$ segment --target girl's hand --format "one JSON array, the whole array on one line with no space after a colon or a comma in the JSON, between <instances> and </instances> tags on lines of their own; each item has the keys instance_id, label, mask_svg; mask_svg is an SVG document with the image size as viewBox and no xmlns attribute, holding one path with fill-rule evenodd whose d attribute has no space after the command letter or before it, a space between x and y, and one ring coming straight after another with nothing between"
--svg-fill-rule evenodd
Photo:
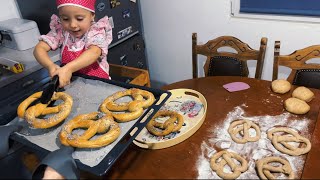
<instances>
[{"instance_id":1,"label":"girl's hand","mask_svg":"<svg viewBox=\"0 0 320 180\"><path fill-rule=\"evenodd\" d=\"M64 177L52 168L48 166L47 165L45 172L44 171L44 175L43 179L64 179Z\"/></svg>"},{"instance_id":2,"label":"girl's hand","mask_svg":"<svg viewBox=\"0 0 320 180\"><path fill-rule=\"evenodd\" d=\"M65 86L70 84L70 82L72 75L72 71L69 70L68 67L64 66L65 67L61 67L54 72L53 75L54 77L54 75L58 75L59 77L59 87L62 88Z\"/></svg>"},{"instance_id":3,"label":"girl's hand","mask_svg":"<svg viewBox=\"0 0 320 180\"><path fill-rule=\"evenodd\" d=\"M54 64L48 68L49 74L51 78L57 73L55 73L59 68L60 70L60 66L59 66L55 64Z\"/></svg>"}]
</instances>

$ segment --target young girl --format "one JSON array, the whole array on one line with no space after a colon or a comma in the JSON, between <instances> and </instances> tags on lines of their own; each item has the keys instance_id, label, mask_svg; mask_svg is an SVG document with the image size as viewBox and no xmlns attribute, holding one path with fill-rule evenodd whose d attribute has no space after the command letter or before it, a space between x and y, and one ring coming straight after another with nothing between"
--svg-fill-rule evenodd
<instances>
[{"instance_id":1,"label":"young girl","mask_svg":"<svg viewBox=\"0 0 320 180\"><path fill-rule=\"evenodd\" d=\"M77 72L91 76L102 78L110 79L109 72L109 66L106 58L108 51L108 47L112 40L112 30L107 17L101 18L98 22L94 22L95 12L95 0L56 0L59 16L52 15L50 25L51 31L46 35L41 35L39 43L35 46L34 55L37 61L48 70L51 77L55 75L59 75L59 86L63 87L69 84L73 72ZM75 178L77 173L75 168L72 169L76 172L60 172L48 165L42 175L40 165L39 169L41 177L45 179L52 179ZM48 51L57 49L61 47L61 54L62 68L52 62L48 54ZM46 160L55 164L53 159ZM66 163L64 163L60 169L61 170ZM72 176L65 175L70 173ZM64 171L69 170L66 167ZM34 174L36 177L37 173Z\"/></svg>"},{"instance_id":2,"label":"young girl","mask_svg":"<svg viewBox=\"0 0 320 180\"><path fill-rule=\"evenodd\" d=\"M101 18L98 22L94 22L95 12L95 0L56 0L57 7L59 12L59 17L55 15L52 15L50 25L51 31L46 35L41 35L39 43L35 46L34 55L38 62L48 70L51 77L55 75L59 75L59 86L63 87L69 84L73 72L77 72L91 76L97 76L95 77L110 79L109 72L109 66L106 58L108 51L108 47L112 40L112 30L107 17ZM57 49L61 47L61 55L62 67L59 66L53 63L48 55L48 51Z\"/></svg>"}]
</instances>

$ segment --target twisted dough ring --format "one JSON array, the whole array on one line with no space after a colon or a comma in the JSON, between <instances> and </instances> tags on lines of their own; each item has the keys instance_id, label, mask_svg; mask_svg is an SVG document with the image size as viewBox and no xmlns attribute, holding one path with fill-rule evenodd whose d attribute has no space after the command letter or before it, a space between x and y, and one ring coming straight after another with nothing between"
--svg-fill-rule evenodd
<instances>
[{"instance_id":1,"label":"twisted dough ring","mask_svg":"<svg viewBox=\"0 0 320 180\"><path fill-rule=\"evenodd\" d=\"M52 127L58 124L68 117L69 113L70 114L73 103L72 97L69 95L63 92L55 92L52 97L50 101L54 101L59 99L64 101L64 102L54 107L48 107L48 106L50 102L46 104L39 103L35 105L28 108L29 105L33 102L41 97L42 93L42 91L35 93L23 101L18 107L17 113L20 118L25 118L28 122L30 124L35 128L39 128L43 129ZM46 119L43 119L37 118L42 115L47 115L49 114L55 114Z\"/></svg>"},{"instance_id":2,"label":"twisted dough ring","mask_svg":"<svg viewBox=\"0 0 320 180\"><path fill-rule=\"evenodd\" d=\"M261 159L256 162L256 165L259 177L262 179L278 179L270 172L277 173L283 173L287 175L288 175L288 179L294 179L294 172L293 172L289 162L286 160L279 157L267 157L262 159ZM272 166L273 163L279 163L283 165L281 166Z\"/></svg>"},{"instance_id":3,"label":"twisted dough ring","mask_svg":"<svg viewBox=\"0 0 320 180\"><path fill-rule=\"evenodd\" d=\"M237 154L232 152L226 151L228 150L224 150L214 154L211 158L210 163L212 170L216 171L217 175L222 178L225 179L234 179L238 178L241 174L241 173L246 171L248 168L248 164L246 160L244 158ZM223 170L226 164L227 165L231 168L232 173L227 173ZM233 159L237 160L240 163L235 163ZM218 158L219 160L221 157L221 160L217 162Z\"/></svg>"},{"instance_id":4,"label":"twisted dough ring","mask_svg":"<svg viewBox=\"0 0 320 180\"><path fill-rule=\"evenodd\" d=\"M100 118L98 112L92 112L92 113L80 115L77 116L68 122L62 129L60 133L60 139L61 143L67 146L71 146L79 148L96 148L108 145L114 141L119 137L121 131L119 125L114 121L112 115L108 114ZM78 128L88 128L82 135L72 134L72 131ZM95 139L90 139L98 133L104 133L104 134Z\"/></svg>"},{"instance_id":5,"label":"twisted dough ring","mask_svg":"<svg viewBox=\"0 0 320 180\"><path fill-rule=\"evenodd\" d=\"M149 132L154 135L159 136L164 136L169 134L172 132L176 132L180 130L184 122L182 115L174 111L162 110L163 111L158 111L148 123L146 127ZM171 117L168 119L163 123L157 122L155 119L159 117L165 117L167 116ZM159 129L162 129L162 131L159 131Z\"/></svg>"},{"instance_id":6,"label":"twisted dough ring","mask_svg":"<svg viewBox=\"0 0 320 180\"><path fill-rule=\"evenodd\" d=\"M311 148L311 144L309 140L303 137L293 130L289 128L283 127L278 127L268 131L267 136L272 142L272 143L277 150L283 153L285 153L294 156L298 156L309 152ZM294 142L298 143L302 143L306 145L305 147L301 147L299 146L297 147L290 145L290 142ZM289 134L281 135L276 135L277 132L287 133Z\"/></svg>"},{"instance_id":7,"label":"twisted dough ring","mask_svg":"<svg viewBox=\"0 0 320 180\"><path fill-rule=\"evenodd\" d=\"M259 126L253 122L248 120L236 120L238 121L233 121L230 125L228 129L228 131L233 141L234 141L237 143L244 144L247 142L254 142L259 140L261 136L261 134ZM252 128L255 130L257 136L251 137L248 130ZM242 135L242 138L238 138L237 136L239 133L241 137Z\"/></svg>"},{"instance_id":8,"label":"twisted dough ring","mask_svg":"<svg viewBox=\"0 0 320 180\"><path fill-rule=\"evenodd\" d=\"M153 94L147 91L139 89L133 88L130 89L122 91L120 91L106 98L100 107L100 111L106 114L111 113L114 118L119 122L127 122L135 119L141 116L143 112L143 109L147 108L152 105L155 100L155 98ZM116 100L125 96L131 96L135 99L133 101L121 103L115 103ZM109 111L130 111L126 113L113 113ZM143 99L145 98L146 100Z\"/></svg>"}]
</instances>

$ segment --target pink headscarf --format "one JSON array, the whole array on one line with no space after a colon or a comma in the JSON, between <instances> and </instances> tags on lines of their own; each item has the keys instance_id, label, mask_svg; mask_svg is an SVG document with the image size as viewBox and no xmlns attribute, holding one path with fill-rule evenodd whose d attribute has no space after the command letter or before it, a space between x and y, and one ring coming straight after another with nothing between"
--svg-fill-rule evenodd
<instances>
[{"instance_id":1,"label":"pink headscarf","mask_svg":"<svg viewBox=\"0 0 320 180\"><path fill-rule=\"evenodd\" d=\"M92 12L95 12L95 4L96 0L56 0L57 8L68 5L71 5L83 8Z\"/></svg>"}]
</instances>

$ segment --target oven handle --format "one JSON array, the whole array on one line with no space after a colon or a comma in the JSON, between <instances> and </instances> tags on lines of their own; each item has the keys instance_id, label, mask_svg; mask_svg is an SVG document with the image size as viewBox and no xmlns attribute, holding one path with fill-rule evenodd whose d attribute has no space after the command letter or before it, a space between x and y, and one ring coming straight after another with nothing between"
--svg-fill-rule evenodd
<instances>
[{"instance_id":1,"label":"oven handle","mask_svg":"<svg viewBox=\"0 0 320 180\"><path fill-rule=\"evenodd\" d=\"M0 46L2 43L3 39L3 35L1 31L0 32Z\"/></svg>"}]
</instances>

